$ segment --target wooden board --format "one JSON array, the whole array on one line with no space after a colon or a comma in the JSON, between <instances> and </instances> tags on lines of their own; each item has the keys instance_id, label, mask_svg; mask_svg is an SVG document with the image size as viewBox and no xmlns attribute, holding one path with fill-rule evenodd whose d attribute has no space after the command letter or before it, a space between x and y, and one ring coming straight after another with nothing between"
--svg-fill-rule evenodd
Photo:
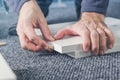
<instances>
[{"instance_id":1,"label":"wooden board","mask_svg":"<svg viewBox=\"0 0 120 80\"><path fill-rule=\"evenodd\" d=\"M82 49L82 38L79 36L72 36L74 37L69 37L61 39L62 40L57 40L53 42L49 42L50 45L54 46L54 50L62 54L67 54L72 57L77 58L88 56L92 55L91 54L90 50L88 53L84 53L84 51ZM106 54L109 53L113 52L120 51L120 46L119 42L120 38L120 21L119 19L111 18L106 18L105 21L108 26L112 31L115 37L115 44L113 48L112 49L108 49L106 52ZM65 28L65 27L70 25L74 23L75 22L67 22L69 23L64 23L49 25L50 30L51 30L53 35L60 29ZM39 35L41 35L41 31L40 33L39 30L36 30L36 33Z\"/></svg>"},{"instance_id":2,"label":"wooden board","mask_svg":"<svg viewBox=\"0 0 120 80\"><path fill-rule=\"evenodd\" d=\"M17 80L15 75L5 60L0 53L0 80Z\"/></svg>"}]
</instances>

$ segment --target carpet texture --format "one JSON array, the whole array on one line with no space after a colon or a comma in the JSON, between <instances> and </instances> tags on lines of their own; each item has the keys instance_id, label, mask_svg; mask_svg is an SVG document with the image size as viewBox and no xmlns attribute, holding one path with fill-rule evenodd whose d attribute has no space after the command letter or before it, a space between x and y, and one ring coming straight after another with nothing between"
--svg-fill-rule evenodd
<instances>
[{"instance_id":1,"label":"carpet texture","mask_svg":"<svg viewBox=\"0 0 120 80\"><path fill-rule=\"evenodd\" d=\"M120 52L117 52L110 54L102 56L91 56L83 58L78 59L74 59L66 55L62 55L56 52L54 52L50 53L45 51L37 52L32 52L25 50L21 49L19 43L18 37L14 37L8 36L6 40L8 44L7 45L7 46L0 47L0 51L7 61L17 76L18 80L120 80Z\"/></svg>"},{"instance_id":2,"label":"carpet texture","mask_svg":"<svg viewBox=\"0 0 120 80\"><path fill-rule=\"evenodd\" d=\"M13 14L11 15L0 14L0 40L6 41L8 43L6 46L0 47L0 51L6 60L9 64L12 69L15 73L18 79L19 80L120 80L120 52L114 52L114 53L102 56L91 56L83 58L78 59L74 59L66 55L62 55L56 52L54 52L50 53L45 51L37 52L32 52L25 50L21 49L18 37L14 36L9 36L8 33L8 29L14 25L17 21L17 16L16 18ZM59 9L52 9L50 10L50 14L47 18L48 23L52 23L65 22L70 21L77 20L75 11L75 7L67 9L65 8Z\"/></svg>"}]
</instances>

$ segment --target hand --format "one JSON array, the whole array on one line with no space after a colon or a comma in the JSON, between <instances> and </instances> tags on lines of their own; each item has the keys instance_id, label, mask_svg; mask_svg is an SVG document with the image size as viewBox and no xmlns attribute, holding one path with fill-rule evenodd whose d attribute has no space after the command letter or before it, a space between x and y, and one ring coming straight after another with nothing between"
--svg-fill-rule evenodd
<instances>
[{"instance_id":1,"label":"hand","mask_svg":"<svg viewBox=\"0 0 120 80\"><path fill-rule=\"evenodd\" d=\"M41 30L43 36L46 40L53 41L54 39L51 35L51 33L48 27L47 23L43 14L41 10L35 0L31 0L25 3L24 4L21 9L19 14L19 18L17 28L17 33L19 37L20 43L22 48L34 51L37 51L45 49L49 49L48 44L38 36L37 35L34 30L34 28L37 28Z\"/></svg>"},{"instance_id":2,"label":"hand","mask_svg":"<svg viewBox=\"0 0 120 80\"><path fill-rule=\"evenodd\" d=\"M114 44L114 38L113 34L104 22L104 15L96 13L94 13L84 12L83 14L82 12L81 20L80 20L76 23L71 26L68 27L57 32L56 36L55 34L55 39L60 39L64 37L66 35L78 35L82 37L83 41L83 49L85 52L89 52L87 51L91 50L93 55L97 55L99 54L103 55L107 49L108 48L112 48Z\"/></svg>"}]
</instances>

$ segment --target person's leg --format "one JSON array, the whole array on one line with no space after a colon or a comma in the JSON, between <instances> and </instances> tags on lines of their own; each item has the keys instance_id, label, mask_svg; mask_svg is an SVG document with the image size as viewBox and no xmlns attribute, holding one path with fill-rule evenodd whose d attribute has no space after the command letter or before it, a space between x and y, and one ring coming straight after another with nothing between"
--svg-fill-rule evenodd
<instances>
[{"instance_id":1,"label":"person's leg","mask_svg":"<svg viewBox=\"0 0 120 80\"><path fill-rule=\"evenodd\" d=\"M81 4L82 0L75 0L76 11L78 19L80 18L81 10Z\"/></svg>"},{"instance_id":2,"label":"person's leg","mask_svg":"<svg viewBox=\"0 0 120 80\"><path fill-rule=\"evenodd\" d=\"M38 4L40 7L42 11L46 18L47 14L48 16L49 10L49 8L50 4L54 1L52 0L37 0Z\"/></svg>"}]
</instances>

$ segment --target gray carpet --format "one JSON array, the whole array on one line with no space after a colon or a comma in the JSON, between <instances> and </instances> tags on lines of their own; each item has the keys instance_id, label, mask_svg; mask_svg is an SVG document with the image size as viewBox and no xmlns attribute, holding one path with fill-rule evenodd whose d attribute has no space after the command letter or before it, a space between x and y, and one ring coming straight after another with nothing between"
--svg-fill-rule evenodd
<instances>
[{"instance_id":1,"label":"gray carpet","mask_svg":"<svg viewBox=\"0 0 120 80\"><path fill-rule=\"evenodd\" d=\"M8 35L8 31L9 27L11 27L16 23L17 19L13 14L6 15L4 14L0 14L0 40L7 41L8 44L6 46L0 47L0 51L7 61L12 69L15 73L18 79L19 80L120 80L120 52L114 52L114 53L102 56L91 56L83 58L78 59L74 59L66 55L62 55L56 52L54 52L50 53L45 51L37 52L38 53L28 51L21 49L18 38L17 36L12 36ZM72 21L77 19L74 10L76 9L73 7L68 9L64 8L57 10L58 9L54 9L50 10L50 14L47 19L48 21L48 23L54 23L68 21ZM72 12L70 11L73 10Z\"/></svg>"},{"instance_id":2,"label":"gray carpet","mask_svg":"<svg viewBox=\"0 0 120 80\"><path fill-rule=\"evenodd\" d=\"M120 80L120 52L116 52L112 54L110 54L103 56L91 56L83 58L78 59L74 59L66 55L62 55L56 52L50 53L45 51L37 52L32 52L21 49L19 45L19 41L17 37L14 37L8 36L6 40L4 40L8 42L8 45L6 46L0 47L0 51L7 61L17 76L18 78L18 80Z\"/></svg>"}]
</instances>

